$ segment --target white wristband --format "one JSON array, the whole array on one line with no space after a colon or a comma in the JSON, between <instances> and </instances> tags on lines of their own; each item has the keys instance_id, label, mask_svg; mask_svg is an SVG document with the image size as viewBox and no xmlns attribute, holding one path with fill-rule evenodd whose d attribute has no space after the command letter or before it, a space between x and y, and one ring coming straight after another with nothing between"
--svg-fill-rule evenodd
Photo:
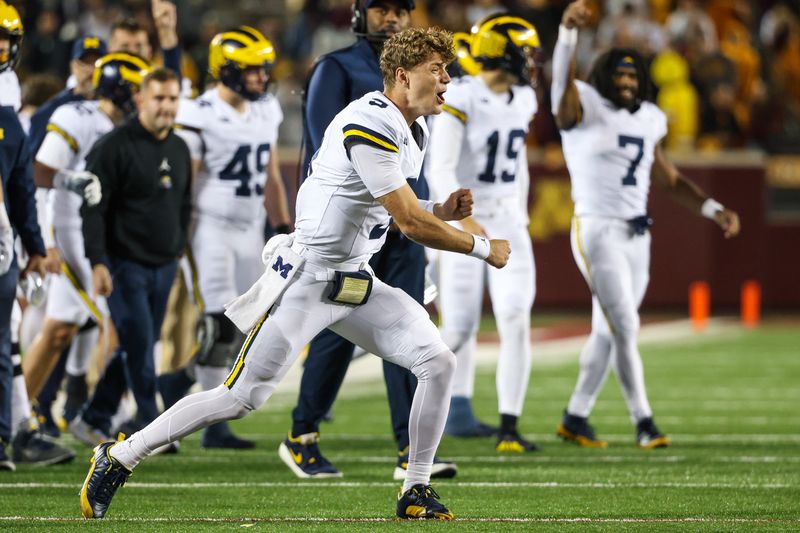
<instances>
[{"instance_id":1,"label":"white wristband","mask_svg":"<svg viewBox=\"0 0 800 533\"><path fill-rule=\"evenodd\" d=\"M568 28L561 23L559 26L558 38L558 42L566 45L573 46L577 45L578 33L578 28Z\"/></svg>"},{"instance_id":2,"label":"white wristband","mask_svg":"<svg viewBox=\"0 0 800 533\"><path fill-rule=\"evenodd\" d=\"M433 214L435 203L434 201L425 200L419 199L418 201L421 208L430 213Z\"/></svg>"},{"instance_id":3,"label":"white wristband","mask_svg":"<svg viewBox=\"0 0 800 533\"><path fill-rule=\"evenodd\" d=\"M472 250L466 255L478 258L484 260L490 255L491 248L490 241L486 238L473 234L472 236L474 241Z\"/></svg>"},{"instance_id":4,"label":"white wristband","mask_svg":"<svg viewBox=\"0 0 800 533\"><path fill-rule=\"evenodd\" d=\"M712 198L709 198L704 201L701 208L701 212L702 216L710 219L714 219L717 212L724 210L724 206L717 201Z\"/></svg>"}]
</instances>

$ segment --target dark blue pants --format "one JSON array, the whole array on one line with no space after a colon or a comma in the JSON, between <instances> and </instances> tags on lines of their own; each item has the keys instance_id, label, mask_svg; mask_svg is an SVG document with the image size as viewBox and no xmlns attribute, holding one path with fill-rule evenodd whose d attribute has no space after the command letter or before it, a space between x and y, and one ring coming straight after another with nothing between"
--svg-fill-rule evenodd
<instances>
[{"instance_id":1,"label":"dark blue pants","mask_svg":"<svg viewBox=\"0 0 800 533\"><path fill-rule=\"evenodd\" d=\"M110 420L117 410L122 395L127 387L131 390L137 405L136 425L145 426L157 417L156 395L157 383L153 357L153 347L159 337L170 291L175 278L177 263L173 262L157 267L146 266L129 260L111 259L111 270L113 281L113 290L108 302L112 320L119 336L119 347L108 365L82 415L86 422L107 432L111 431Z\"/></svg>"},{"instance_id":2,"label":"dark blue pants","mask_svg":"<svg viewBox=\"0 0 800 533\"><path fill-rule=\"evenodd\" d=\"M11 406L13 374L13 367L11 359L11 331L10 326L12 309L16 294L16 289L19 272L17 266L13 264L9 271L0 277L0 443L9 443L11 438Z\"/></svg>"},{"instance_id":3,"label":"dark blue pants","mask_svg":"<svg viewBox=\"0 0 800 533\"><path fill-rule=\"evenodd\" d=\"M320 421L333 404L353 355L354 345L331 331L325 330L312 340L304 367L298 402L292 414L293 420L292 434L297 435L318 431ZM402 289L421 304L423 300L425 260L424 248L396 232L389 232L384 247L372 258L371 265L377 277L389 285ZM409 370L385 361L383 367L394 435L400 451L408 445L408 421L417 379Z\"/></svg>"}]
</instances>

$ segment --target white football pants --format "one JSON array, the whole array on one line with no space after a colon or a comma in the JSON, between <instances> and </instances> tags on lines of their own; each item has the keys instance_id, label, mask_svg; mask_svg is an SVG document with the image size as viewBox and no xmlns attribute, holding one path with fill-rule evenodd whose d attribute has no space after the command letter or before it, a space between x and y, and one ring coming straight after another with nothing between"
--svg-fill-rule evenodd
<instances>
[{"instance_id":1,"label":"white football pants","mask_svg":"<svg viewBox=\"0 0 800 533\"><path fill-rule=\"evenodd\" d=\"M573 218L571 237L573 256L593 294L592 332L580 355L580 374L567 409L570 414L583 417L588 417L604 384L610 367L614 367L633 423L652 415L645 388L643 367L637 344L637 337L640 325L638 310L649 282L650 233L635 235L626 221L607 217L583 216Z\"/></svg>"},{"instance_id":2,"label":"white football pants","mask_svg":"<svg viewBox=\"0 0 800 533\"><path fill-rule=\"evenodd\" d=\"M452 380L456 362L424 308L404 292L375 279L369 301L361 306L334 304L327 299L330 283L316 277L326 275L331 268L353 270L363 266L336 267L313 261L307 256L306 261L272 309L249 333L225 382L217 388L185 397L145 428L114 448L112 454L126 466L133 467L158 447L218 421L241 417L263 405L272 394L306 344L323 329L328 328L357 345L413 372L418 380L409 418L410 454L406 483L428 483L434 454L441 438L449 407Z\"/></svg>"},{"instance_id":3,"label":"white football pants","mask_svg":"<svg viewBox=\"0 0 800 533\"><path fill-rule=\"evenodd\" d=\"M458 362L453 392L454 396L472 397L474 388L476 337L479 325L485 287L487 283L500 338L500 353L496 374L496 382L499 413L521 416L531 368L530 319L535 293L535 267L531 240L524 221L509 219L507 212L494 215L475 216L491 239L505 239L510 242L511 254L508 264L502 269L493 268L480 259L454 253L442 252L439 259L439 280L441 324L442 337L456 355Z\"/></svg>"},{"instance_id":4,"label":"white football pants","mask_svg":"<svg viewBox=\"0 0 800 533\"><path fill-rule=\"evenodd\" d=\"M202 297L201 308L207 313L221 313L224 309L224 304L247 291L252 284L263 274L264 268L261 258L261 251L264 245L263 220L255 221L247 228L224 223L217 218L200 215L195 219L191 240L191 245L200 296Z\"/></svg>"},{"instance_id":5,"label":"white football pants","mask_svg":"<svg viewBox=\"0 0 800 533\"><path fill-rule=\"evenodd\" d=\"M90 262L85 256L85 250L81 227L72 228L58 228L55 232L55 242L62 259L62 273L51 277L47 294L46 317L70 324L83 325L89 318L93 318L98 324L102 324L104 319L109 314L105 298L101 297L92 298L93 289L92 284L92 271Z\"/></svg>"}]
</instances>

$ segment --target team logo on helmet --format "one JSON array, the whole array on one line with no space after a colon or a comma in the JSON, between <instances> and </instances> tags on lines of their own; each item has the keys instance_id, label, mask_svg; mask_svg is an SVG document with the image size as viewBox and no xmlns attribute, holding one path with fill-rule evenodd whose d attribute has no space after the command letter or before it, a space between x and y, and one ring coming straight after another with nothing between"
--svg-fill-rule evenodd
<instances>
[{"instance_id":1,"label":"team logo on helmet","mask_svg":"<svg viewBox=\"0 0 800 533\"><path fill-rule=\"evenodd\" d=\"M21 53L21 44L23 36L23 27L21 19L17 10L12 6L7 4L2 0L0 0L0 36L9 39L10 45L8 52L4 52L0 53L0 72L14 69L19 61Z\"/></svg>"},{"instance_id":2,"label":"team logo on helmet","mask_svg":"<svg viewBox=\"0 0 800 533\"><path fill-rule=\"evenodd\" d=\"M484 19L472 27L470 43L470 53L474 60L486 69L503 69L517 76L519 83L527 84L531 82L530 73L534 66L533 55L540 46L539 34L534 26L524 19L504 14L495 14Z\"/></svg>"},{"instance_id":3,"label":"team logo on helmet","mask_svg":"<svg viewBox=\"0 0 800 533\"><path fill-rule=\"evenodd\" d=\"M463 32L457 32L453 34L453 45L456 58L455 62L448 66L448 70L452 77L459 77L463 75L476 75L481 71L481 66L472 56L470 52L471 44L471 35Z\"/></svg>"},{"instance_id":4,"label":"team logo on helmet","mask_svg":"<svg viewBox=\"0 0 800 533\"><path fill-rule=\"evenodd\" d=\"M241 26L237 29L217 34L212 40L209 47L209 72L213 78L240 95L249 100L256 100L263 96L265 90L257 91L248 90L244 81L244 70L251 67L263 67L268 74L271 70L276 60L276 53L273 44L257 30L248 26Z\"/></svg>"},{"instance_id":5,"label":"team logo on helmet","mask_svg":"<svg viewBox=\"0 0 800 533\"><path fill-rule=\"evenodd\" d=\"M135 104L132 97L139 89L143 79L151 69L148 62L142 58L133 54L120 52L106 55L96 61L92 80L96 95L110 100L127 115L135 111Z\"/></svg>"}]
</instances>

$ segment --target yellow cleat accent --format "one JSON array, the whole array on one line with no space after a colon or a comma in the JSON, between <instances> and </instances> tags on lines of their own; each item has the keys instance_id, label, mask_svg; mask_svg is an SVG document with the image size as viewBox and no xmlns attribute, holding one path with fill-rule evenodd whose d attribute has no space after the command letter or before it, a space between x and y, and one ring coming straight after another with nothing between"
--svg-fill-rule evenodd
<instances>
[{"instance_id":1,"label":"yellow cleat accent","mask_svg":"<svg viewBox=\"0 0 800 533\"><path fill-rule=\"evenodd\" d=\"M576 443L577 444L582 447L591 448L608 448L608 442L599 439L595 440L590 439L582 435L575 434L571 432L560 422L557 428L557 435L564 440Z\"/></svg>"},{"instance_id":2,"label":"yellow cleat accent","mask_svg":"<svg viewBox=\"0 0 800 533\"><path fill-rule=\"evenodd\" d=\"M526 451L519 442L513 441L500 441L496 446L496 452L502 452L523 453Z\"/></svg>"},{"instance_id":3,"label":"yellow cleat accent","mask_svg":"<svg viewBox=\"0 0 800 533\"><path fill-rule=\"evenodd\" d=\"M636 446L637 448L650 450L658 448L665 448L671 446L672 444L671 440L666 436L662 436L651 440L643 444L637 442Z\"/></svg>"},{"instance_id":4,"label":"yellow cleat accent","mask_svg":"<svg viewBox=\"0 0 800 533\"><path fill-rule=\"evenodd\" d=\"M426 507L411 505L406 508L406 515L417 518L422 517L426 514Z\"/></svg>"},{"instance_id":5,"label":"yellow cleat accent","mask_svg":"<svg viewBox=\"0 0 800 533\"><path fill-rule=\"evenodd\" d=\"M87 492L88 484L95 470L95 453L98 447L94 447L93 454L90 460L91 467L86 477L79 494L80 498L80 503L81 513L84 518L89 519L94 517L93 509L88 499Z\"/></svg>"}]
</instances>

